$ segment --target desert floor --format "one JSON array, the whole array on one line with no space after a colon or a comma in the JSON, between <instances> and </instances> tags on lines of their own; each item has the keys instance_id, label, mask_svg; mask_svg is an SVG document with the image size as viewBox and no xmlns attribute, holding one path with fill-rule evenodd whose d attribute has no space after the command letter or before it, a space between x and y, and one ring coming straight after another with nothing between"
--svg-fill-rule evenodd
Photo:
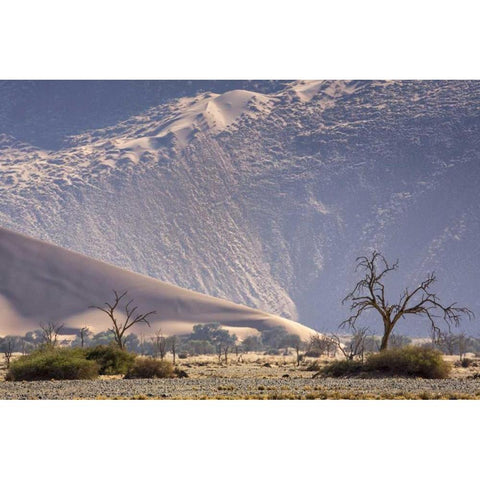
<instances>
[{"instance_id":1,"label":"desert floor","mask_svg":"<svg viewBox=\"0 0 480 480\"><path fill-rule=\"evenodd\" d=\"M228 364L219 364L216 356L200 356L177 360L177 366L188 374L188 378L127 380L117 376L100 377L96 380L17 382L4 382L5 366L0 370L0 399L312 399L480 399L480 369L480 361L467 368L455 366L459 357L446 357L454 366L450 379L434 380L403 378L382 378L374 379L344 378L338 379L314 377L315 372L307 370L309 361L297 367L294 355L269 356L260 354L248 354L238 358L234 355L230 356ZM326 363L330 359L320 358L319 363Z\"/></svg>"}]
</instances>

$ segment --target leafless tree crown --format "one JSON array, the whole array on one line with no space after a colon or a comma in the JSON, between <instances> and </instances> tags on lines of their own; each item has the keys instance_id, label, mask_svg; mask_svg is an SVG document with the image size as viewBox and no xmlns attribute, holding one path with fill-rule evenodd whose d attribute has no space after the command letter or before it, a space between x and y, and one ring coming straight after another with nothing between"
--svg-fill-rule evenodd
<instances>
[{"instance_id":1,"label":"leafless tree crown","mask_svg":"<svg viewBox=\"0 0 480 480\"><path fill-rule=\"evenodd\" d=\"M95 308L100 310L107 314L112 323L112 327L108 330L113 333L115 341L121 349L125 349L125 341L124 336L126 331L137 324L144 323L150 327L149 321L147 317L156 313L156 311L151 311L147 313L137 313L138 307L136 306L131 306L133 300L128 301L124 306L125 320L123 321L117 317L116 311L122 299L126 298L128 294L128 291L124 291L120 296L115 289L113 290L114 296L114 301L111 303L106 302L105 307L101 306L92 306L89 308Z\"/></svg>"},{"instance_id":2,"label":"leafless tree crown","mask_svg":"<svg viewBox=\"0 0 480 480\"><path fill-rule=\"evenodd\" d=\"M344 343L337 335L333 334L329 338L330 342L343 354L346 359L352 360L358 357L363 360L365 351L365 344L369 331L367 327L357 328L354 326L352 327L353 335L349 341Z\"/></svg>"},{"instance_id":3,"label":"leafless tree crown","mask_svg":"<svg viewBox=\"0 0 480 480\"><path fill-rule=\"evenodd\" d=\"M365 311L372 310L377 311L381 316L384 327L384 335L382 339L381 350L387 348L389 337L394 327L400 319L410 315L418 315L428 319L434 335L440 333L440 329L438 325L438 319L442 317L449 329L453 326L459 326L461 319L466 316L470 319L474 317L473 312L465 307L458 307L456 303L443 305L437 295L430 290L436 280L435 273L428 274L426 279L413 289L406 288L401 295L398 303L389 303L386 297L384 277L390 272L398 269L398 259L394 264L389 264L383 255L375 251L369 256L361 256L356 259L356 271L362 271L365 275L355 286L353 290L344 298L342 303L350 302L351 316L340 325L354 327L358 319Z\"/></svg>"},{"instance_id":4,"label":"leafless tree crown","mask_svg":"<svg viewBox=\"0 0 480 480\"><path fill-rule=\"evenodd\" d=\"M54 347L57 345L58 340L58 336L65 325L57 322L51 321L46 322L48 323L40 323L40 326L42 341L44 345Z\"/></svg>"},{"instance_id":5,"label":"leafless tree crown","mask_svg":"<svg viewBox=\"0 0 480 480\"><path fill-rule=\"evenodd\" d=\"M3 346L3 351L5 359L5 362L7 369L10 367L10 362L13 355L14 349L14 340L8 337L4 339Z\"/></svg>"}]
</instances>

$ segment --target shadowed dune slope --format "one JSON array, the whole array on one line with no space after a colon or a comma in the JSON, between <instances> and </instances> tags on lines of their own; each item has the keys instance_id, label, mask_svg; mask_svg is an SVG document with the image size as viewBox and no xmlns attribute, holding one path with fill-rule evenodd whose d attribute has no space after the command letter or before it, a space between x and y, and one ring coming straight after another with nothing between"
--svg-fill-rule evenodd
<instances>
[{"instance_id":1,"label":"shadowed dune slope","mask_svg":"<svg viewBox=\"0 0 480 480\"><path fill-rule=\"evenodd\" d=\"M107 316L98 310L89 308L90 305L101 305L107 301L112 301L114 289L120 292L128 290L128 297L143 312L154 310L158 313L151 317L151 329L140 327L135 332L149 334L161 327L163 334L180 334L190 332L193 324L217 322L241 337L275 326L283 326L288 331L306 338L315 331L296 322L227 301L184 289L149 277L128 271L68 250L4 229L0 229L0 335L24 333L37 328L40 322L59 321L73 329L88 325L93 331L106 330L110 325Z\"/></svg>"}]
</instances>

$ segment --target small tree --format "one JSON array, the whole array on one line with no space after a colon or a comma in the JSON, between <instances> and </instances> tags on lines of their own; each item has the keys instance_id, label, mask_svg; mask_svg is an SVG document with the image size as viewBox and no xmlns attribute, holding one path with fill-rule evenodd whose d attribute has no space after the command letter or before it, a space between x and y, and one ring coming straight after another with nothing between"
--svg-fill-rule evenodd
<instances>
[{"instance_id":1,"label":"small tree","mask_svg":"<svg viewBox=\"0 0 480 480\"><path fill-rule=\"evenodd\" d=\"M458 345L457 344L457 336L451 333L441 332L438 336L435 343L443 352L449 355L454 355L457 350Z\"/></svg>"},{"instance_id":2,"label":"small tree","mask_svg":"<svg viewBox=\"0 0 480 480\"><path fill-rule=\"evenodd\" d=\"M269 329L263 330L261 333L261 340L263 345L275 349L281 348L283 340L288 334L285 328L281 326L276 326Z\"/></svg>"},{"instance_id":3,"label":"small tree","mask_svg":"<svg viewBox=\"0 0 480 480\"><path fill-rule=\"evenodd\" d=\"M287 351L289 347L294 348L296 353L296 361L298 367L300 363L300 350L302 346L303 345L300 337L296 334L287 334L282 340L280 346L285 347Z\"/></svg>"},{"instance_id":4,"label":"small tree","mask_svg":"<svg viewBox=\"0 0 480 480\"><path fill-rule=\"evenodd\" d=\"M317 333L318 334L311 335L307 347L307 355L312 356L316 356L318 357L322 355L335 356L336 351L337 347L333 339L325 335L321 335Z\"/></svg>"},{"instance_id":5,"label":"small tree","mask_svg":"<svg viewBox=\"0 0 480 480\"><path fill-rule=\"evenodd\" d=\"M222 328L220 324L216 323L210 323L208 324L200 324L194 325L192 334L191 334L189 339L207 341L214 345L218 356L219 363L221 363L222 357L223 356L226 363L228 362L228 354L230 350L235 344L237 340L236 334L230 335L228 331Z\"/></svg>"},{"instance_id":6,"label":"small tree","mask_svg":"<svg viewBox=\"0 0 480 480\"><path fill-rule=\"evenodd\" d=\"M230 335L228 331L223 329L219 329L216 333L215 343L217 344L218 351L220 352L219 357L219 362L221 362L221 354L223 353L225 364L228 364L228 355L230 348L234 346L237 340L236 334Z\"/></svg>"},{"instance_id":7,"label":"small tree","mask_svg":"<svg viewBox=\"0 0 480 480\"><path fill-rule=\"evenodd\" d=\"M151 327L147 317L156 313L156 311L152 311L142 314L137 313L138 306L131 307L133 300L128 301L124 307L124 310L126 319L123 322L117 315L117 309L122 299L126 297L128 293L127 290L120 295L118 295L117 291L113 290L114 296L114 302L111 304L107 302L105 304L106 307L95 306L91 306L88 308L96 308L107 314L112 323L112 327L108 330L113 333L115 342L121 350L125 350L125 333L132 327L137 324L143 323Z\"/></svg>"},{"instance_id":8,"label":"small tree","mask_svg":"<svg viewBox=\"0 0 480 480\"><path fill-rule=\"evenodd\" d=\"M332 341L336 346L348 360L352 360L359 356L363 362L365 347L365 343L367 336L368 332L368 328L363 328L357 329L353 326L353 335L351 339L345 344L342 343L340 339L337 335L332 335Z\"/></svg>"},{"instance_id":9,"label":"small tree","mask_svg":"<svg viewBox=\"0 0 480 480\"><path fill-rule=\"evenodd\" d=\"M242 346L244 350L244 351L248 352L253 351L258 351L262 350L263 346L262 341L261 343L261 338L258 334L254 336L250 336L245 338L242 342Z\"/></svg>"},{"instance_id":10,"label":"small tree","mask_svg":"<svg viewBox=\"0 0 480 480\"><path fill-rule=\"evenodd\" d=\"M153 348L153 354L155 358L159 356L162 361L166 355L168 347L166 337L162 334L161 329L157 330L152 338Z\"/></svg>"},{"instance_id":11,"label":"small tree","mask_svg":"<svg viewBox=\"0 0 480 480\"><path fill-rule=\"evenodd\" d=\"M80 339L81 343L81 347L83 350L85 343L85 342L88 337L90 333L88 327L82 327L79 332Z\"/></svg>"},{"instance_id":12,"label":"small tree","mask_svg":"<svg viewBox=\"0 0 480 480\"><path fill-rule=\"evenodd\" d=\"M390 337L394 328L400 319L410 316L425 318L429 320L433 336L441 332L438 323L438 318L442 316L449 329L452 325L457 327L464 316L470 318L474 317L473 312L466 307L457 307L455 303L448 305L443 305L437 295L431 291L431 287L436 282L435 274L429 274L426 279L413 289L406 288L397 303L390 303L385 292L385 276L398 269L398 260L393 264L389 264L383 255L375 251L369 256L361 256L356 259L357 264L356 269L363 272L363 278L359 280L352 291L344 298L342 303L350 302L351 316L339 325L344 326L355 327L357 321L365 312L372 310L380 315L383 326L383 336L379 350L384 350L388 348Z\"/></svg>"},{"instance_id":13,"label":"small tree","mask_svg":"<svg viewBox=\"0 0 480 480\"><path fill-rule=\"evenodd\" d=\"M56 347L58 340L58 336L65 325L52 321L50 321L46 323L40 323L41 336L42 340L42 344L48 347Z\"/></svg>"},{"instance_id":14,"label":"small tree","mask_svg":"<svg viewBox=\"0 0 480 480\"><path fill-rule=\"evenodd\" d=\"M468 337L464 334L463 333L458 335L458 349L460 360L461 361L464 359L467 352L468 346Z\"/></svg>"},{"instance_id":15,"label":"small tree","mask_svg":"<svg viewBox=\"0 0 480 480\"><path fill-rule=\"evenodd\" d=\"M10 361L13 355L15 342L14 341L11 337L6 337L3 339L2 346L2 350L4 354L6 367L8 369L10 366Z\"/></svg>"},{"instance_id":16,"label":"small tree","mask_svg":"<svg viewBox=\"0 0 480 480\"><path fill-rule=\"evenodd\" d=\"M177 364L176 363L176 354L178 343L178 337L174 335L167 338L167 345L171 352L173 357L173 365Z\"/></svg>"}]
</instances>

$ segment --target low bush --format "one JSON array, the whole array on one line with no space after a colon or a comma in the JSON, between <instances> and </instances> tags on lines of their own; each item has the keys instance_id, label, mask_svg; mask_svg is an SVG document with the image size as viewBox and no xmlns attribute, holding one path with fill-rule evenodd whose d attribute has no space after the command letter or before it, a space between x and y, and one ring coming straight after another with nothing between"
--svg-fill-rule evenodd
<instances>
[{"instance_id":1,"label":"low bush","mask_svg":"<svg viewBox=\"0 0 480 480\"><path fill-rule=\"evenodd\" d=\"M368 356L365 363L365 370L370 371L383 373L388 375L411 376L440 379L447 378L451 368L449 364L444 360L441 352L437 350L420 346L408 346L389 350L385 350Z\"/></svg>"},{"instance_id":2,"label":"low bush","mask_svg":"<svg viewBox=\"0 0 480 480\"><path fill-rule=\"evenodd\" d=\"M386 350L368 355L364 363L352 360L338 360L331 362L322 369L321 373L326 376L336 377L349 376L360 376L364 377L375 376L403 376L429 378L436 379L447 378L452 367L444 360L441 352L430 347L420 346L407 346L405 347Z\"/></svg>"},{"instance_id":3,"label":"low bush","mask_svg":"<svg viewBox=\"0 0 480 480\"><path fill-rule=\"evenodd\" d=\"M321 369L321 373L326 376L333 377L340 377L344 376L357 375L363 371L363 364L355 360L351 360L346 359L342 360L335 360L329 363Z\"/></svg>"},{"instance_id":4,"label":"low bush","mask_svg":"<svg viewBox=\"0 0 480 480\"><path fill-rule=\"evenodd\" d=\"M151 358L136 358L134 364L129 369L125 377L130 379L141 378L169 378L176 377L172 363L164 360L159 360Z\"/></svg>"},{"instance_id":5,"label":"low bush","mask_svg":"<svg viewBox=\"0 0 480 480\"><path fill-rule=\"evenodd\" d=\"M85 350L87 360L94 360L99 366L99 373L103 375L113 375L120 374L125 375L134 364L136 355L132 353L122 350L116 346L108 345L97 345L97 346L89 348Z\"/></svg>"},{"instance_id":6,"label":"low bush","mask_svg":"<svg viewBox=\"0 0 480 480\"><path fill-rule=\"evenodd\" d=\"M308 371L316 371L316 372L321 370L321 368L317 360L313 362L309 362L306 367L305 370Z\"/></svg>"},{"instance_id":7,"label":"low bush","mask_svg":"<svg viewBox=\"0 0 480 480\"><path fill-rule=\"evenodd\" d=\"M91 360L85 358L84 351L80 349L60 348L42 349L21 357L11 363L6 379L13 381L22 381L49 380L53 379L58 380L89 379L97 378L99 371L99 367L97 363Z\"/></svg>"},{"instance_id":8,"label":"low bush","mask_svg":"<svg viewBox=\"0 0 480 480\"><path fill-rule=\"evenodd\" d=\"M461 358L463 359L455 364L455 365L463 368L467 368L473 366L477 366L477 363L471 358Z\"/></svg>"}]
</instances>

